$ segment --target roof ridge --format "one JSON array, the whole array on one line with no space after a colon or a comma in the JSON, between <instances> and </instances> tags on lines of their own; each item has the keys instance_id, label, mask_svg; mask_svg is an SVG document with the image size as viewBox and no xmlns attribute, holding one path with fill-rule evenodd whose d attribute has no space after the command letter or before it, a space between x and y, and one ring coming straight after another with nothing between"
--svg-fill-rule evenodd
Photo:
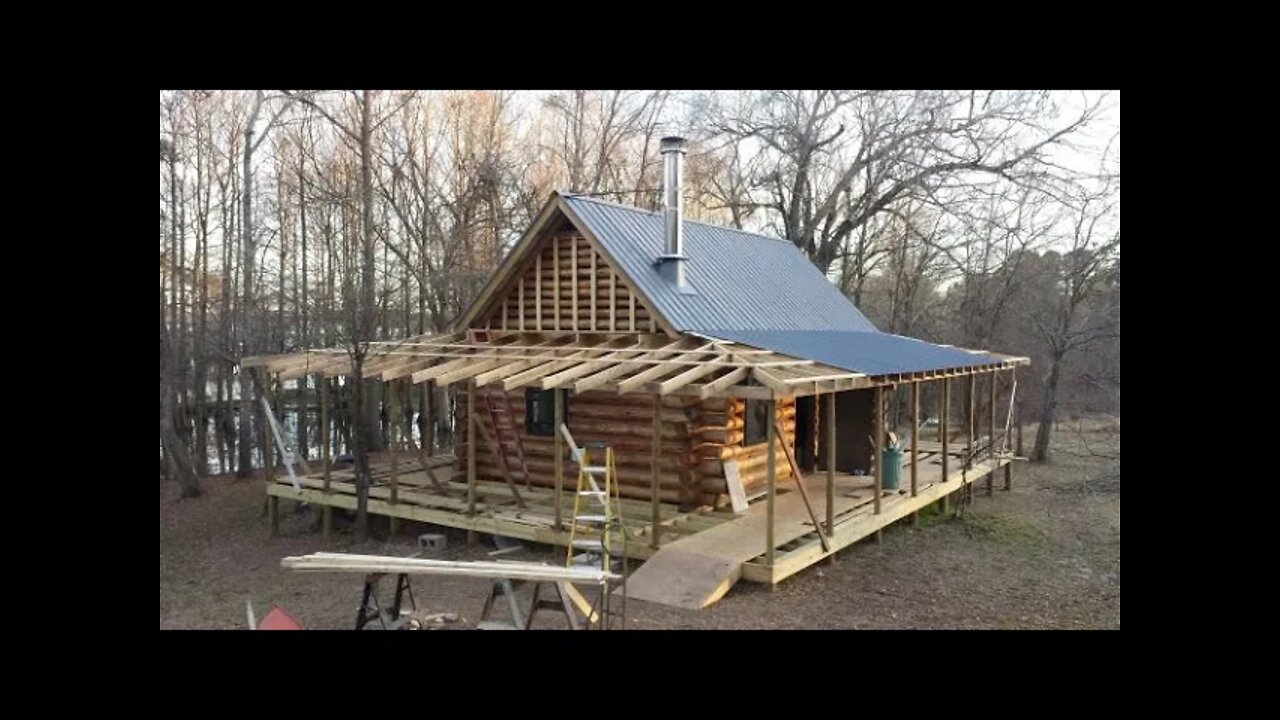
<instances>
[{"instance_id":1,"label":"roof ridge","mask_svg":"<svg viewBox=\"0 0 1280 720\"><path fill-rule=\"evenodd\" d=\"M556 191L557 195L566 199L581 200L652 216L662 216L661 211L651 211L635 206L608 201L582 194L575 194L570 192ZM687 224L695 224L736 233L756 238L793 245L791 241L782 238L744 230L720 224L685 218L683 222Z\"/></svg>"}]
</instances>

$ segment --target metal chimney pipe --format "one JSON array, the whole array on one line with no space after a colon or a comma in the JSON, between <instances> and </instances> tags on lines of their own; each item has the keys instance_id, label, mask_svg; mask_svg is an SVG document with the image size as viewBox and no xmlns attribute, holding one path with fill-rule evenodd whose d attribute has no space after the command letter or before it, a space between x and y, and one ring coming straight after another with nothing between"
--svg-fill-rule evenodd
<instances>
[{"instance_id":1,"label":"metal chimney pipe","mask_svg":"<svg viewBox=\"0 0 1280 720\"><path fill-rule=\"evenodd\" d=\"M663 274L680 287L685 287L683 244L682 173L682 160L685 153L686 139L676 136L671 136L660 139L660 151L664 158L664 179L663 183L665 231L664 252L659 261Z\"/></svg>"}]
</instances>

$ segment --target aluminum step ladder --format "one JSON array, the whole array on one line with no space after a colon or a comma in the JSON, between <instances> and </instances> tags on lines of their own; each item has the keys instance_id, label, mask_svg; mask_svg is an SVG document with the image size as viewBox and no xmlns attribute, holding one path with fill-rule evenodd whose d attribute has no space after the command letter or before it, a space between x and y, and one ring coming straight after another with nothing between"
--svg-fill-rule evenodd
<instances>
[{"instance_id":1,"label":"aluminum step ladder","mask_svg":"<svg viewBox=\"0 0 1280 720\"><path fill-rule=\"evenodd\" d=\"M586 551L583 564L591 564L593 557L598 557L602 571L613 571L613 555L617 554L622 562L622 574L626 575L626 547L627 533L623 520L615 454L612 446L601 442L590 442L581 448L577 446L566 426L562 424L559 429L568 443L574 463L578 465L578 477L574 497L574 504L569 526L569 540L566 555L566 566L574 566L575 551ZM588 613L588 627L598 616L600 629L608 628L610 615L610 594L607 588L602 588L599 596ZM626 593L624 580L622 587L622 623L625 628ZM592 464L592 457L598 457L599 464ZM621 538L621 548L614 545ZM579 537L585 533L592 537Z\"/></svg>"}]
</instances>

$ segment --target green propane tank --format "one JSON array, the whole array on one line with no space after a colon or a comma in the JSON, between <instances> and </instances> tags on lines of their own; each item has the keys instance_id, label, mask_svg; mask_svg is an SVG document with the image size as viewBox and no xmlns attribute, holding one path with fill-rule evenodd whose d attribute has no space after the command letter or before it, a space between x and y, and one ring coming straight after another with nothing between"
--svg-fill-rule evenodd
<instances>
[{"instance_id":1,"label":"green propane tank","mask_svg":"<svg viewBox=\"0 0 1280 720\"><path fill-rule=\"evenodd\" d=\"M900 489L903 451L897 444L886 446L883 452L883 458L882 489L895 490Z\"/></svg>"}]
</instances>

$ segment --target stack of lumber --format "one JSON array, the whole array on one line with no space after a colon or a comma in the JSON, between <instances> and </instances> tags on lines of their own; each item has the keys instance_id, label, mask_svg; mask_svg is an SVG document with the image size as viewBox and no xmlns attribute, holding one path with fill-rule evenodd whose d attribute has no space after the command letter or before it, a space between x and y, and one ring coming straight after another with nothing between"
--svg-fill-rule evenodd
<instances>
[{"instance_id":1,"label":"stack of lumber","mask_svg":"<svg viewBox=\"0 0 1280 720\"><path fill-rule=\"evenodd\" d=\"M321 552L303 556L293 556L282 558L281 565L286 568L306 572L339 572L466 576L493 579L507 579L540 582L601 583L608 582L613 583L622 581L621 575L588 567L566 567L526 562L452 561L400 557Z\"/></svg>"}]
</instances>

